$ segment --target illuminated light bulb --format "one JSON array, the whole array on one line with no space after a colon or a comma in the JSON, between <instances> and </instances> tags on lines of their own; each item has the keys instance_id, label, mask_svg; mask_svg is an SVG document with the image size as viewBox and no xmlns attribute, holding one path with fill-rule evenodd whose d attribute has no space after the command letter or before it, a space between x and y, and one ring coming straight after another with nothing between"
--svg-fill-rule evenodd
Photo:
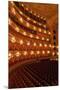
<instances>
[{"instance_id":1,"label":"illuminated light bulb","mask_svg":"<svg viewBox=\"0 0 60 90\"><path fill-rule=\"evenodd\" d=\"M30 9L26 8L27 11Z\"/></svg>"},{"instance_id":2,"label":"illuminated light bulb","mask_svg":"<svg viewBox=\"0 0 60 90\"><path fill-rule=\"evenodd\" d=\"M42 37L42 40L44 40L44 37Z\"/></svg>"},{"instance_id":3,"label":"illuminated light bulb","mask_svg":"<svg viewBox=\"0 0 60 90\"><path fill-rule=\"evenodd\" d=\"M30 42L27 42L28 47L30 44Z\"/></svg>"},{"instance_id":4,"label":"illuminated light bulb","mask_svg":"<svg viewBox=\"0 0 60 90\"><path fill-rule=\"evenodd\" d=\"M33 36L31 33L30 35L31 39Z\"/></svg>"},{"instance_id":5,"label":"illuminated light bulb","mask_svg":"<svg viewBox=\"0 0 60 90\"><path fill-rule=\"evenodd\" d=\"M30 20L29 16L28 18L27 16L27 20Z\"/></svg>"},{"instance_id":6,"label":"illuminated light bulb","mask_svg":"<svg viewBox=\"0 0 60 90\"><path fill-rule=\"evenodd\" d=\"M40 54L40 51L37 51L37 54Z\"/></svg>"},{"instance_id":7,"label":"illuminated light bulb","mask_svg":"<svg viewBox=\"0 0 60 90\"><path fill-rule=\"evenodd\" d=\"M36 30L36 28L37 27L33 26L33 29Z\"/></svg>"},{"instance_id":8,"label":"illuminated light bulb","mask_svg":"<svg viewBox=\"0 0 60 90\"><path fill-rule=\"evenodd\" d=\"M43 25L44 28L46 28L46 25Z\"/></svg>"},{"instance_id":9,"label":"illuminated light bulb","mask_svg":"<svg viewBox=\"0 0 60 90\"><path fill-rule=\"evenodd\" d=\"M37 15L38 18L41 16Z\"/></svg>"},{"instance_id":10,"label":"illuminated light bulb","mask_svg":"<svg viewBox=\"0 0 60 90\"><path fill-rule=\"evenodd\" d=\"M27 55L27 51L23 51L25 52L22 54Z\"/></svg>"},{"instance_id":11,"label":"illuminated light bulb","mask_svg":"<svg viewBox=\"0 0 60 90\"><path fill-rule=\"evenodd\" d=\"M21 55L20 52L16 52L16 57L19 57Z\"/></svg>"},{"instance_id":12,"label":"illuminated light bulb","mask_svg":"<svg viewBox=\"0 0 60 90\"><path fill-rule=\"evenodd\" d=\"M34 53L34 51L31 51L30 54L33 55Z\"/></svg>"},{"instance_id":13,"label":"illuminated light bulb","mask_svg":"<svg viewBox=\"0 0 60 90\"><path fill-rule=\"evenodd\" d=\"M43 24L39 23L40 26Z\"/></svg>"},{"instance_id":14,"label":"illuminated light bulb","mask_svg":"<svg viewBox=\"0 0 60 90\"><path fill-rule=\"evenodd\" d=\"M19 13L22 14L24 13L20 11Z\"/></svg>"},{"instance_id":15,"label":"illuminated light bulb","mask_svg":"<svg viewBox=\"0 0 60 90\"><path fill-rule=\"evenodd\" d=\"M26 26L29 27L31 25L28 23L26 23Z\"/></svg>"},{"instance_id":16,"label":"illuminated light bulb","mask_svg":"<svg viewBox=\"0 0 60 90\"><path fill-rule=\"evenodd\" d=\"M26 36L28 34L26 32L22 32L24 33L22 34Z\"/></svg>"},{"instance_id":17,"label":"illuminated light bulb","mask_svg":"<svg viewBox=\"0 0 60 90\"><path fill-rule=\"evenodd\" d=\"M40 42L39 46L42 47L42 44Z\"/></svg>"},{"instance_id":18,"label":"illuminated light bulb","mask_svg":"<svg viewBox=\"0 0 60 90\"><path fill-rule=\"evenodd\" d=\"M44 33L46 33L46 30L44 30Z\"/></svg>"},{"instance_id":19,"label":"illuminated light bulb","mask_svg":"<svg viewBox=\"0 0 60 90\"><path fill-rule=\"evenodd\" d=\"M41 32L42 31L39 27L38 31Z\"/></svg>"},{"instance_id":20,"label":"illuminated light bulb","mask_svg":"<svg viewBox=\"0 0 60 90\"><path fill-rule=\"evenodd\" d=\"M49 38L47 38L46 41L49 41Z\"/></svg>"},{"instance_id":21,"label":"illuminated light bulb","mask_svg":"<svg viewBox=\"0 0 60 90\"><path fill-rule=\"evenodd\" d=\"M12 43L15 43L16 41L15 37L12 37L11 40Z\"/></svg>"},{"instance_id":22,"label":"illuminated light bulb","mask_svg":"<svg viewBox=\"0 0 60 90\"><path fill-rule=\"evenodd\" d=\"M45 51L43 49L42 54L45 54Z\"/></svg>"},{"instance_id":23,"label":"illuminated light bulb","mask_svg":"<svg viewBox=\"0 0 60 90\"><path fill-rule=\"evenodd\" d=\"M23 44L23 40L21 40L19 42L21 46Z\"/></svg>"},{"instance_id":24,"label":"illuminated light bulb","mask_svg":"<svg viewBox=\"0 0 60 90\"><path fill-rule=\"evenodd\" d=\"M21 4L22 7L24 7L24 4Z\"/></svg>"},{"instance_id":25,"label":"illuminated light bulb","mask_svg":"<svg viewBox=\"0 0 60 90\"><path fill-rule=\"evenodd\" d=\"M39 17L42 19L43 19L43 16Z\"/></svg>"},{"instance_id":26,"label":"illuminated light bulb","mask_svg":"<svg viewBox=\"0 0 60 90\"><path fill-rule=\"evenodd\" d=\"M23 23L23 19L21 18L19 19L21 23Z\"/></svg>"},{"instance_id":27,"label":"illuminated light bulb","mask_svg":"<svg viewBox=\"0 0 60 90\"><path fill-rule=\"evenodd\" d=\"M13 24L12 23L10 17L8 20L9 25Z\"/></svg>"},{"instance_id":28,"label":"illuminated light bulb","mask_svg":"<svg viewBox=\"0 0 60 90\"><path fill-rule=\"evenodd\" d=\"M14 5L14 3L15 2L11 1L11 4Z\"/></svg>"},{"instance_id":29,"label":"illuminated light bulb","mask_svg":"<svg viewBox=\"0 0 60 90\"><path fill-rule=\"evenodd\" d=\"M47 53L49 54L50 52L48 49Z\"/></svg>"},{"instance_id":30,"label":"illuminated light bulb","mask_svg":"<svg viewBox=\"0 0 60 90\"><path fill-rule=\"evenodd\" d=\"M51 33L52 32L48 32L49 36Z\"/></svg>"},{"instance_id":31,"label":"illuminated light bulb","mask_svg":"<svg viewBox=\"0 0 60 90\"><path fill-rule=\"evenodd\" d=\"M9 51L8 57L11 57L12 55Z\"/></svg>"},{"instance_id":32,"label":"illuminated light bulb","mask_svg":"<svg viewBox=\"0 0 60 90\"><path fill-rule=\"evenodd\" d=\"M36 39L39 39L38 35L37 37L36 35Z\"/></svg>"},{"instance_id":33,"label":"illuminated light bulb","mask_svg":"<svg viewBox=\"0 0 60 90\"><path fill-rule=\"evenodd\" d=\"M16 13L15 9L13 8L11 9L13 14L15 15Z\"/></svg>"},{"instance_id":34,"label":"illuminated light bulb","mask_svg":"<svg viewBox=\"0 0 60 90\"><path fill-rule=\"evenodd\" d=\"M36 23L35 19L34 21L33 19L33 23Z\"/></svg>"},{"instance_id":35,"label":"illuminated light bulb","mask_svg":"<svg viewBox=\"0 0 60 90\"><path fill-rule=\"evenodd\" d=\"M13 58L12 57L12 55L9 51L8 58L9 59Z\"/></svg>"},{"instance_id":36,"label":"illuminated light bulb","mask_svg":"<svg viewBox=\"0 0 60 90\"><path fill-rule=\"evenodd\" d=\"M46 20L46 17L44 17L43 20Z\"/></svg>"},{"instance_id":37,"label":"illuminated light bulb","mask_svg":"<svg viewBox=\"0 0 60 90\"><path fill-rule=\"evenodd\" d=\"M47 47L47 44L44 44L45 47Z\"/></svg>"},{"instance_id":38,"label":"illuminated light bulb","mask_svg":"<svg viewBox=\"0 0 60 90\"><path fill-rule=\"evenodd\" d=\"M18 27L16 25L16 28L15 28L18 33L20 31Z\"/></svg>"},{"instance_id":39,"label":"illuminated light bulb","mask_svg":"<svg viewBox=\"0 0 60 90\"><path fill-rule=\"evenodd\" d=\"M33 45L36 46L36 45L35 41Z\"/></svg>"},{"instance_id":40,"label":"illuminated light bulb","mask_svg":"<svg viewBox=\"0 0 60 90\"><path fill-rule=\"evenodd\" d=\"M55 53L55 52L53 52L52 54L54 57Z\"/></svg>"},{"instance_id":41,"label":"illuminated light bulb","mask_svg":"<svg viewBox=\"0 0 60 90\"><path fill-rule=\"evenodd\" d=\"M50 49L51 48L51 44L49 44Z\"/></svg>"}]
</instances>

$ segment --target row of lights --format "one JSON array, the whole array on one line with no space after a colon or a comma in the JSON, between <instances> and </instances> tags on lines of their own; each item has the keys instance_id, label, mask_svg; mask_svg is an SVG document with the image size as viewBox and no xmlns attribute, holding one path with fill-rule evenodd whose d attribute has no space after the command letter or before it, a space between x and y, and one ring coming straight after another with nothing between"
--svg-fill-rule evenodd
<instances>
[{"instance_id":1,"label":"row of lights","mask_svg":"<svg viewBox=\"0 0 60 90\"><path fill-rule=\"evenodd\" d=\"M29 10L27 7L25 8L27 11L31 11L29 12L31 13L39 18L44 19L42 20L46 20L46 18L42 16L37 15L37 14L32 12L32 10ZM24 4L21 4L22 7L24 7Z\"/></svg>"},{"instance_id":2,"label":"row of lights","mask_svg":"<svg viewBox=\"0 0 60 90\"><path fill-rule=\"evenodd\" d=\"M24 56L28 55L28 52L27 51L23 51L23 53L20 52L18 51L13 55L10 51L8 55L9 59L13 57L14 56L18 57L22 55L23 54ZM30 55L34 55L34 54L38 55L43 54L43 55L46 54L46 51L42 50L42 54L41 51L32 51L31 49L30 54ZM47 54L50 54L50 51L48 49Z\"/></svg>"},{"instance_id":3,"label":"row of lights","mask_svg":"<svg viewBox=\"0 0 60 90\"><path fill-rule=\"evenodd\" d=\"M48 45L51 49L52 46L52 48L56 47L56 48L58 47L50 44L49 45L45 43L46 44L39 43L39 45L41 48L44 44L44 47L48 47ZM17 42L15 37L12 37L11 40L12 43L16 43ZM21 39L22 40L19 40L20 45L23 45L24 43L25 42ZM31 45L31 42L29 41L27 41L26 45L29 46ZM37 43L35 42L34 41L33 46L37 46Z\"/></svg>"},{"instance_id":4,"label":"row of lights","mask_svg":"<svg viewBox=\"0 0 60 90\"><path fill-rule=\"evenodd\" d=\"M22 17L20 17L19 20L21 23L24 23L24 21ZM14 8L11 9L13 14L16 15L16 12ZM30 27L30 23L27 22L26 25L28 27ZM33 30L37 30L37 27L35 26L33 26ZM46 25L43 25L44 28L46 28ZM38 24L41 26L43 24ZM34 20L33 22L35 22ZM26 21L25 20L25 22L26 22Z\"/></svg>"},{"instance_id":5,"label":"row of lights","mask_svg":"<svg viewBox=\"0 0 60 90\"><path fill-rule=\"evenodd\" d=\"M12 12L15 16L16 13L14 8L12 8ZM23 22L23 21L22 17L19 19L22 24ZM29 27L30 27L30 25L27 21L26 26ZM34 26L33 29L34 30L38 29ZM45 27L46 29L46 25L42 25ZM29 17L26 19L30 20ZM36 21L32 21L35 23L36 23ZM43 32L46 33L46 30ZM51 34L49 31L48 34ZM39 25L41 25L40 23ZM21 11L21 13L22 13L22 12Z\"/></svg>"},{"instance_id":6,"label":"row of lights","mask_svg":"<svg viewBox=\"0 0 60 90\"><path fill-rule=\"evenodd\" d=\"M24 32L21 32L24 36L27 36L27 34L30 38L40 39L41 38L37 35L36 34L35 38L33 34L30 34L28 35L27 32L23 31ZM15 29L13 30L17 30L15 31L20 32L20 30L18 27L14 27ZM45 39L43 36L42 39L43 40L49 41L49 38ZM9 18L9 23L11 26L12 23L10 19ZM41 29L38 30L41 32ZM45 32L44 31L44 33L45 33Z\"/></svg>"},{"instance_id":7,"label":"row of lights","mask_svg":"<svg viewBox=\"0 0 60 90\"><path fill-rule=\"evenodd\" d=\"M20 32L20 28L17 26L14 27L17 32ZM9 25L11 25L13 23L9 17ZM39 27L38 30L41 34L42 30L41 27L40 29ZM28 34L25 32L21 33L26 36ZM45 30L42 31L44 32L42 33L47 34L47 31ZM52 34L50 33L52 32L48 31L48 35ZM33 29L35 30L36 28L34 25ZM27 25L29 26L28 22ZM22 20L21 18L20 20ZM33 38L33 35L32 36ZM38 39L39 39L39 38L38 37Z\"/></svg>"},{"instance_id":8,"label":"row of lights","mask_svg":"<svg viewBox=\"0 0 60 90\"><path fill-rule=\"evenodd\" d=\"M16 26L15 29L17 32L20 32L20 30L18 26ZM42 30L40 27L38 30L41 34ZM45 30L42 31L44 32L42 33L47 34L47 31ZM27 35L27 33L25 32L23 32L23 35ZM52 32L48 32L48 35L52 34L50 33ZM35 29L36 29L36 27L32 27ZM38 37L38 39L39 39L39 38Z\"/></svg>"},{"instance_id":9,"label":"row of lights","mask_svg":"<svg viewBox=\"0 0 60 90\"><path fill-rule=\"evenodd\" d=\"M14 8L12 8L12 12L15 16L16 14L16 12ZM22 15L24 15L22 11L20 11L18 12ZM32 20L34 24L35 23L36 25L37 21L33 20ZM31 20L30 18L26 16L28 21ZM41 26L43 24L39 23L37 23ZM12 5L15 5L13 4L15 3L11 2ZM20 18L21 22L23 22L22 18L21 20ZM45 21L45 18L44 19Z\"/></svg>"}]
</instances>

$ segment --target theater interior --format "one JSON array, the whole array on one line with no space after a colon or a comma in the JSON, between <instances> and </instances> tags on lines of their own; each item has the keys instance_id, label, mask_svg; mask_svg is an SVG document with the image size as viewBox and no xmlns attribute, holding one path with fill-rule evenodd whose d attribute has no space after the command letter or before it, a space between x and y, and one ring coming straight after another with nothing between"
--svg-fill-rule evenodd
<instances>
[{"instance_id":1,"label":"theater interior","mask_svg":"<svg viewBox=\"0 0 60 90\"><path fill-rule=\"evenodd\" d=\"M8 71L9 78L8 82L9 88L20 88L33 87L50 86L54 86L58 85L58 6L57 4L53 4L33 3L23 2L19 2L13 1L15 2L9 1L8 6L8 30L9 28L8 35L8 48L9 46L8 53L8 63L9 73Z\"/></svg>"}]
</instances>

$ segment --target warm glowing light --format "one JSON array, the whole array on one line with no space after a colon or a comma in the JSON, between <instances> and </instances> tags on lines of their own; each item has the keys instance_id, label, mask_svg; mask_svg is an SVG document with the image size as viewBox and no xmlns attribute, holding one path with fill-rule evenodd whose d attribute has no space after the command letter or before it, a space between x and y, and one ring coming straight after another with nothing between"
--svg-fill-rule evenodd
<instances>
[{"instance_id":1,"label":"warm glowing light","mask_svg":"<svg viewBox=\"0 0 60 90\"><path fill-rule=\"evenodd\" d=\"M37 23L41 26L43 24L39 23Z\"/></svg>"},{"instance_id":2,"label":"warm glowing light","mask_svg":"<svg viewBox=\"0 0 60 90\"><path fill-rule=\"evenodd\" d=\"M52 54L54 57L55 53L55 52L53 52Z\"/></svg>"},{"instance_id":3,"label":"warm glowing light","mask_svg":"<svg viewBox=\"0 0 60 90\"><path fill-rule=\"evenodd\" d=\"M37 51L37 54L40 54L40 51Z\"/></svg>"},{"instance_id":4,"label":"warm glowing light","mask_svg":"<svg viewBox=\"0 0 60 90\"><path fill-rule=\"evenodd\" d=\"M35 41L33 45L36 46L36 45Z\"/></svg>"},{"instance_id":5,"label":"warm glowing light","mask_svg":"<svg viewBox=\"0 0 60 90\"><path fill-rule=\"evenodd\" d=\"M46 17L42 18L45 20L46 20Z\"/></svg>"},{"instance_id":6,"label":"warm glowing light","mask_svg":"<svg viewBox=\"0 0 60 90\"><path fill-rule=\"evenodd\" d=\"M34 21L33 19L33 23L36 23L35 19Z\"/></svg>"},{"instance_id":7,"label":"warm glowing light","mask_svg":"<svg viewBox=\"0 0 60 90\"><path fill-rule=\"evenodd\" d=\"M41 16L37 15L38 18Z\"/></svg>"},{"instance_id":8,"label":"warm glowing light","mask_svg":"<svg viewBox=\"0 0 60 90\"><path fill-rule=\"evenodd\" d=\"M31 33L30 35L31 39L33 36Z\"/></svg>"},{"instance_id":9,"label":"warm glowing light","mask_svg":"<svg viewBox=\"0 0 60 90\"><path fill-rule=\"evenodd\" d=\"M15 43L16 41L15 37L12 37L11 40L12 43Z\"/></svg>"},{"instance_id":10,"label":"warm glowing light","mask_svg":"<svg viewBox=\"0 0 60 90\"><path fill-rule=\"evenodd\" d=\"M42 40L44 40L44 37L42 37Z\"/></svg>"},{"instance_id":11,"label":"warm glowing light","mask_svg":"<svg viewBox=\"0 0 60 90\"><path fill-rule=\"evenodd\" d=\"M34 53L34 51L31 51L30 54L33 55Z\"/></svg>"},{"instance_id":12,"label":"warm glowing light","mask_svg":"<svg viewBox=\"0 0 60 90\"><path fill-rule=\"evenodd\" d=\"M44 28L46 28L46 25L43 25Z\"/></svg>"},{"instance_id":13,"label":"warm glowing light","mask_svg":"<svg viewBox=\"0 0 60 90\"><path fill-rule=\"evenodd\" d=\"M16 52L16 57L19 57L20 56L20 52Z\"/></svg>"},{"instance_id":14,"label":"warm glowing light","mask_svg":"<svg viewBox=\"0 0 60 90\"><path fill-rule=\"evenodd\" d=\"M23 23L23 19L21 18L19 19L21 23Z\"/></svg>"},{"instance_id":15,"label":"warm glowing light","mask_svg":"<svg viewBox=\"0 0 60 90\"><path fill-rule=\"evenodd\" d=\"M13 58L12 57L11 51L10 53L9 51L8 58L9 59Z\"/></svg>"},{"instance_id":16,"label":"warm glowing light","mask_svg":"<svg viewBox=\"0 0 60 90\"><path fill-rule=\"evenodd\" d=\"M34 25L33 29L36 30L36 27Z\"/></svg>"},{"instance_id":17,"label":"warm glowing light","mask_svg":"<svg viewBox=\"0 0 60 90\"><path fill-rule=\"evenodd\" d=\"M45 33L47 33L45 29L44 32Z\"/></svg>"},{"instance_id":18,"label":"warm glowing light","mask_svg":"<svg viewBox=\"0 0 60 90\"><path fill-rule=\"evenodd\" d=\"M45 47L47 47L47 44L44 44Z\"/></svg>"},{"instance_id":19,"label":"warm glowing light","mask_svg":"<svg viewBox=\"0 0 60 90\"><path fill-rule=\"evenodd\" d=\"M15 15L16 13L15 9L13 8L11 9L13 14Z\"/></svg>"},{"instance_id":20,"label":"warm glowing light","mask_svg":"<svg viewBox=\"0 0 60 90\"><path fill-rule=\"evenodd\" d=\"M49 41L49 38L47 38L46 41Z\"/></svg>"},{"instance_id":21,"label":"warm glowing light","mask_svg":"<svg viewBox=\"0 0 60 90\"><path fill-rule=\"evenodd\" d=\"M18 33L20 31L18 27L16 25L16 28L15 28Z\"/></svg>"},{"instance_id":22,"label":"warm glowing light","mask_svg":"<svg viewBox=\"0 0 60 90\"><path fill-rule=\"evenodd\" d=\"M20 40L19 44L20 43L21 46L23 44L23 40Z\"/></svg>"},{"instance_id":23,"label":"warm glowing light","mask_svg":"<svg viewBox=\"0 0 60 90\"><path fill-rule=\"evenodd\" d=\"M38 31L41 32L42 31L39 27Z\"/></svg>"},{"instance_id":24,"label":"warm glowing light","mask_svg":"<svg viewBox=\"0 0 60 90\"><path fill-rule=\"evenodd\" d=\"M40 18L43 19L42 15Z\"/></svg>"},{"instance_id":25,"label":"warm glowing light","mask_svg":"<svg viewBox=\"0 0 60 90\"><path fill-rule=\"evenodd\" d=\"M11 57L12 55L9 51L8 57Z\"/></svg>"},{"instance_id":26,"label":"warm glowing light","mask_svg":"<svg viewBox=\"0 0 60 90\"><path fill-rule=\"evenodd\" d=\"M27 51L23 51L25 52L22 54L27 55Z\"/></svg>"},{"instance_id":27,"label":"warm glowing light","mask_svg":"<svg viewBox=\"0 0 60 90\"><path fill-rule=\"evenodd\" d=\"M51 48L51 44L49 44L50 49Z\"/></svg>"},{"instance_id":28,"label":"warm glowing light","mask_svg":"<svg viewBox=\"0 0 60 90\"><path fill-rule=\"evenodd\" d=\"M52 32L48 32L49 36L51 33Z\"/></svg>"},{"instance_id":29,"label":"warm glowing light","mask_svg":"<svg viewBox=\"0 0 60 90\"><path fill-rule=\"evenodd\" d=\"M36 39L39 39L39 36L36 36Z\"/></svg>"},{"instance_id":30,"label":"warm glowing light","mask_svg":"<svg viewBox=\"0 0 60 90\"><path fill-rule=\"evenodd\" d=\"M21 4L22 7L24 7L24 4Z\"/></svg>"},{"instance_id":31,"label":"warm glowing light","mask_svg":"<svg viewBox=\"0 0 60 90\"><path fill-rule=\"evenodd\" d=\"M30 9L26 8L27 11Z\"/></svg>"},{"instance_id":32,"label":"warm glowing light","mask_svg":"<svg viewBox=\"0 0 60 90\"><path fill-rule=\"evenodd\" d=\"M19 11L20 14L23 14L23 12Z\"/></svg>"},{"instance_id":33,"label":"warm glowing light","mask_svg":"<svg viewBox=\"0 0 60 90\"><path fill-rule=\"evenodd\" d=\"M14 5L14 3L15 2L11 1L11 4Z\"/></svg>"},{"instance_id":34,"label":"warm glowing light","mask_svg":"<svg viewBox=\"0 0 60 90\"><path fill-rule=\"evenodd\" d=\"M26 25L28 27L31 25L27 22Z\"/></svg>"},{"instance_id":35,"label":"warm glowing light","mask_svg":"<svg viewBox=\"0 0 60 90\"><path fill-rule=\"evenodd\" d=\"M27 42L28 47L30 44L30 42Z\"/></svg>"},{"instance_id":36,"label":"warm glowing light","mask_svg":"<svg viewBox=\"0 0 60 90\"><path fill-rule=\"evenodd\" d=\"M28 18L27 16L27 20L30 20L29 16Z\"/></svg>"},{"instance_id":37,"label":"warm glowing light","mask_svg":"<svg viewBox=\"0 0 60 90\"><path fill-rule=\"evenodd\" d=\"M22 32L24 33L22 34L26 36L28 34L26 32Z\"/></svg>"},{"instance_id":38,"label":"warm glowing light","mask_svg":"<svg viewBox=\"0 0 60 90\"><path fill-rule=\"evenodd\" d=\"M56 47L54 46L53 44L52 48Z\"/></svg>"},{"instance_id":39,"label":"warm glowing light","mask_svg":"<svg viewBox=\"0 0 60 90\"><path fill-rule=\"evenodd\" d=\"M48 49L47 53L49 54L50 52Z\"/></svg>"},{"instance_id":40,"label":"warm glowing light","mask_svg":"<svg viewBox=\"0 0 60 90\"><path fill-rule=\"evenodd\" d=\"M43 49L42 54L45 54L45 51Z\"/></svg>"},{"instance_id":41,"label":"warm glowing light","mask_svg":"<svg viewBox=\"0 0 60 90\"><path fill-rule=\"evenodd\" d=\"M42 45L40 42L39 46L41 47Z\"/></svg>"}]
</instances>

